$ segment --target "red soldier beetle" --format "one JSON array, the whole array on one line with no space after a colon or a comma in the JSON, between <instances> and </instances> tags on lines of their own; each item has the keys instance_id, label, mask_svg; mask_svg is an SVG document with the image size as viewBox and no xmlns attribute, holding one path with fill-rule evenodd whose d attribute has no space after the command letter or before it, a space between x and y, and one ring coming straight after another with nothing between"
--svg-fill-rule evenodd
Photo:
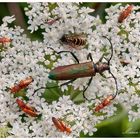
<instances>
[{"instance_id":1,"label":"red soldier beetle","mask_svg":"<svg viewBox=\"0 0 140 140\"><path fill-rule=\"evenodd\" d=\"M0 43L4 44L7 43L11 42L12 40L11 39L6 37L2 37L1 39L0 37Z\"/></svg>"},{"instance_id":2,"label":"red soldier beetle","mask_svg":"<svg viewBox=\"0 0 140 140\"><path fill-rule=\"evenodd\" d=\"M18 83L20 84L17 84L10 89L11 91L11 93L16 93L20 91L20 90L26 88L32 81L33 83L33 78L30 76L28 77L24 80L22 80Z\"/></svg>"},{"instance_id":3,"label":"red soldier beetle","mask_svg":"<svg viewBox=\"0 0 140 140\"><path fill-rule=\"evenodd\" d=\"M52 120L56 128L60 130L61 132L65 132L66 130L67 133L71 133L71 129L64 124L60 119L56 119L55 117L52 117Z\"/></svg>"},{"instance_id":4,"label":"red soldier beetle","mask_svg":"<svg viewBox=\"0 0 140 140\"><path fill-rule=\"evenodd\" d=\"M104 108L104 107L108 106L115 97L114 95L109 95L108 97L103 100L100 104L96 106L94 111L97 112Z\"/></svg>"},{"instance_id":5,"label":"red soldier beetle","mask_svg":"<svg viewBox=\"0 0 140 140\"><path fill-rule=\"evenodd\" d=\"M20 99L16 99L16 102L21 110L26 114L27 114L32 117L37 117L38 115L35 109L36 108L33 108L26 104L21 100Z\"/></svg>"},{"instance_id":6,"label":"red soldier beetle","mask_svg":"<svg viewBox=\"0 0 140 140\"><path fill-rule=\"evenodd\" d=\"M120 13L118 20L119 23L121 23L131 14L133 7L133 5L129 5L125 10Z\"/></svg>"}]
</instances>

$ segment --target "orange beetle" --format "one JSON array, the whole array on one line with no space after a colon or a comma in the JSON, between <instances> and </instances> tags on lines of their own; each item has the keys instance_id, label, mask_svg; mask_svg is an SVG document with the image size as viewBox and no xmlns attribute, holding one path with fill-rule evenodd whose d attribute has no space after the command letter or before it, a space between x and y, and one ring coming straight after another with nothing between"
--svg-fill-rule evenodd
<instances>
[{"instance_id":1,"label":"orange beetle","mask_svg":"<svg viewBox=\"0 0 140 140\"><path fill-rule=\"evenodd\" d=\"M60 130L62 132L66 131L67 133L71 133L71 129L64 124L60 119L56 119L55 117L52 117L52 120L56 128Z\"/></svg>"},{"instance_id":2,"label":"orange beetle","mask_svg":"<svg viewBox=\"0 0 140 140\"><path fill-rule=\"evenodd\" d=\"M60 17L56 17L58 18L47 21L47 24L50 25L51 25L60 19Z\"/></svg>"},{"instance_id":3,"label":"orange beetle","mask_svg":"<svg viewBox=\"0 0 140 140\"><path fill-rule=\"evenodd\" d=\"M99 111L110 104L111 102L112 99L113 101L114 97L113 95L109 95L108 97L103 100L100 104L96 106L94 111L97 112Z\"/></svg>"},{"instance_id":4,"label":"orange beetle","mask_svg":"<svg viewBox=\"0 0 140 140\"><path fill-rule=\"evenodd\" d=\"M24 103L22 100L18 99L16 99L16 103L17 103L21 110L27 114L32 117L37 117L38 115L35 109L36 108L33 108Z\"/></svg>"},{"instance_id":5,"label":"orange beetle","mask_svg":"<svg viewBox=\"0 0 140 140\"><path fill-rule=\"evenodd\" d=\"M121 12L119 18L118 17L118 22L121 23L129 16L132 11L133 7L133 5L129 5L125 10Z\"/></svg>"},{"instance_id":6,"label":"orange beetle","mask_svg":"<svg viewBox=\"0 0 140 140\"><path fill-rule=\"evenodd\" d=\"M12 40L9 38L4 37L0 38L0 43L4 44L7 43L11 42Z\"/></svg>"},{"instance_id":7,"label":"orange beetle","mask_svg":"<svg viewBox=\"0 0 140 140\"><path fill-rule=\"evenodd\" d=\"M20 83L16 85L10 89L11 91L11 93L16 93L20 91L20 90L26 88L32 81L33 83L33 79L30 75L30 77L28 77L24 80L22 80L19 82Z\"/></svg>"}]
</instances>

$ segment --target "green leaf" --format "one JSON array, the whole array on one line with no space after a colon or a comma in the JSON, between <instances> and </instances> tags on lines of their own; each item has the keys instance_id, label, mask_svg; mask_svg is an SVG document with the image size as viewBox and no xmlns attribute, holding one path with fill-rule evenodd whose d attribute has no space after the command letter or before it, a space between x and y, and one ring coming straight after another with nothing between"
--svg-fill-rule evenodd
<instances>
[{"instance_id":1,"label":"green leaf","mask_svg":"<svg viewBox=\"0 0 140 140\"><path fill-rule=\"evenodd\" d=\"M124 128L125 130L127 126L127 121L128 123L127 118L128 120L127 115L127 114L124 110L123 111L121 107L118 108L120 108L118 112L117 113L116 112L117 116L113 116L109 118L104 121L103 121L99 124L97 124L97 132L96 132L92 135L94 136L84 135L84 133L81 133L81 137L122 137L123 135Z\"/></svg>"},{"instance_id":2,"label":"green leaf","mask_svg":"<svg viewBox=\"0 0 140 140\"><path fill-rule=\"evenodd\" d=\"M79 89L75 90L74 90L72 86L68 86L68 90L67 90L63 92L61 90L57 83L53 82L54 83L47 83L45 91L43 95L42 95L46 100L48 103L52 103L52 101L58 101L59 98L63 95L70 95L71 100L75 103L78 104L84 102L85 99L83 97L83 92L78 90Z\"/></svg>"},{"instance_id":3,"label":"green leaf","mask_svg":"<svg viewBox=\"0 0 140 140\"><path fill-rule=\"evenodd\" d=\"M59 98L60 97L63 95L61 92L60 88L55 86L59 86L55 83L47 83L46 87L51 87L53 87L48 89L46 88L44 94L42 95L46 100L48 103L52 103L52 101L57 101Z\"/></svg>"},{"instance_id":4,"label":"green leaf","mask_svg":"<svg viewBox=\"0 0 140 140\"><path fill-rule=\"evenodd\" d=\"M78 90L73 90L71 93L71 99L75 104L79 104L85 101L85 99L83 97L83 92Z\"/></svg>"},{"instance_id":5,"label":"green leaf","mask_svg":"<svg viewBox=\"0 0 140 140\"><path fill-rule=\"evenodd\" d=\"M17 97L22 97L22 99L28 101L29 99L26 95L26 93L27 89L23 89L18 92L14 94L15 99Z\"/></svg>"},{"instance_id":6,"label":"green leaf","mask_svg":"<svg viewBox=\"0 0 140 140\"><path fill-rule=\"evenodd\" d=\"M124 132L124 136L127 137L139 137L140 135L140 119L137 120L133 122L129 122L128 127Z\"/></svg>"},{"instance_id":7,"label":"green leaf","mask_svg":"<svg viewBox=\"0 0 140 140\"><path fill-rule=\"evenodd\" d=\"M5 126L1 127L0 128L0 138L5 138L9 136L10 134L7 132L11 129L9 127Z\"/></svg>"}]
</instances>

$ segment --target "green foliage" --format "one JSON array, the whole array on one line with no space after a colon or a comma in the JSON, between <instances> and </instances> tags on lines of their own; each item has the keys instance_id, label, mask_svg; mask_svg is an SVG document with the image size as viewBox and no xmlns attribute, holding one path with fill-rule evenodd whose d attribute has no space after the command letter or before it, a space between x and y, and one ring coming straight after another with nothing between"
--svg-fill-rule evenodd
<instances>
[{"instance_id":1,"label":"green foliage","mask_svg":"<svg viewBox=\"0 0 140 140\"><path fill-rule=\"evenodd\" d=\"M0 126L0 138L5 138L9 136L8 130L9 132L10 128L6 126L2 126L1 128Z\"/></svg>"},{"instance_id":2,"label":"green foliage","mask_svg":"<svg viewBox=\"0 0 140 140\"><path fill-rule=\"evenodd\" d=\"M94 135L93 136L85 135L82 133L81 132L81 137L139 137L140 135L140 119L136 120L138 121L133 122L129 122L126 111L120 108L120 110L117 114L116 116L111 117L108 119L104 121L97 125L97 127L98 131L94 133Z\"/></svg>"},{"instance_id":3,"label":"green foliage","mask_svg":"<svg viewBox=\"0 0 140 140\"><path fill-rule=\"evenodd\" d=\"M60 89L60 88L57 83L48 83L47 82L46 87L44 94L41 96L45 98L48 103L52 103L52 101L57 101L59 98L60 97L63 95L69 95L69 93L71 93L70 98L71 96L71 100L77 104L78 104L84 101L83 94L83 93L78 90L74 90L70 85L69 88L67 91L62 92Z\"/></svg>"},{"instance_id":4,"label":"green foliage","mask_svg":"<svg viewBox=\"0 0 140 140\"><path fill-rule=\"evenodd\" d=\"M127 128L125 132L124 130L124 136L127 137L140 137L140 119L136 120L135 122L129 123L128 124L128 130Z\"/></svg>"},{"instance_id":5,"label":"green foliage","mask_svg":"<svg viewBox=\"0 0 140 140\"><path fill-rule=\"evenodd\" d=\"M52 103L52 101L56 101L60 98L58 97L61 97L61 89L60 91L59 86L58 88L56 83L47 83L46 87L49 87L47 88L49 89L46 88L44 94L41 96L45 98L48 103Z\"/></svg>"}]
</instances>

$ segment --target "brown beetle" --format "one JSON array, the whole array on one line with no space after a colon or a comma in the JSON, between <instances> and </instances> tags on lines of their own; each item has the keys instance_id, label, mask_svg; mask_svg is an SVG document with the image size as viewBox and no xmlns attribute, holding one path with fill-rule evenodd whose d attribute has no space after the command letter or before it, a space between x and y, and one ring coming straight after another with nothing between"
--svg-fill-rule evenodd
<instances>
[{"instance_id":1,"label":"brown beetle","mask_svg":"<svg viewBox=\"0 0 140 140\"><path fill-rule=\"evenodd\" d=\"M67 133L71 133L71 129L64 124L60 119L56 119L55 117L52 117L52 120L56 128L60 130L61 132L65 132L66 130Z\"/></svg>"},{"instance_id":2,"label":"brown beetle","mask_svg":"<svg viewBox=\"0 0 140 140\"><path fill-rule=\"evenodd\" d=\"M30 75L30 77L28 77L24 80L22 80L19 82L20 83L14 86L10 89L11 91L11 93L16 93L20 91L20 90L26 88L32 81L33 83L33 79Z\"/></svg>"},{"instance_id":3,"label":"brown beetle","mask_svg":"<svg viewBox=\"0 0 140 140\"><path fill-rule=\"evenodd\" d=\"M131 14L133 7L133 5L129 5L125 10L120 13L118 20L119 23L121 23Z\"/></svg>"}]
</instances>

